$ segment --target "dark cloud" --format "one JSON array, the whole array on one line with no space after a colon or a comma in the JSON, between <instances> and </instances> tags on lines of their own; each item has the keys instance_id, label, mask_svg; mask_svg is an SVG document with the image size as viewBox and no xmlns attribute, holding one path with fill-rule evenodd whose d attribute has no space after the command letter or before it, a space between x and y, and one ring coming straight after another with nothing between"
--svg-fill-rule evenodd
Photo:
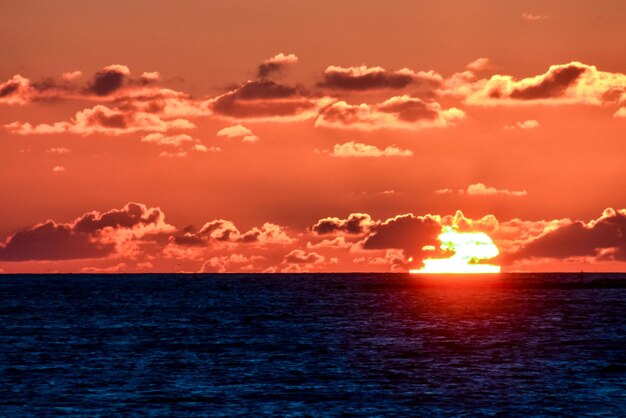
<instances>
[{"instance_id":1,"label":"dark cloud","mask_svg":"<svg viewBox=\"0 0 626 418\"><path fill-rule=\"evenodd\" d=\"M322 81L318 82L319 87L332 89L343 90L364 91L382 89L401 89L406 87L413 83L432 88L439 86L444 79L440 75L433 71L424 72L426 71L414 72L406 68L398 71L390 71L380 67L369 67L365 66L355 67L349 67L329 66L324 72Z\"/></svg>"},{"instance_id":2,"label":"dark cloud","mask_svg":"<svg viewBox=\"0 0 626 418\"><path fill-rule=\"evenodd\" d=\"M206 243L202 238L195 233L188 232L181 235L172 237L172 239L175 244L183 246L204 246Z\"/></svg>"},{"instance_id":3,"label":"dark cloud","mask_svg":"<svg viewBox=\"0 0 626 418\"><path fill-rule=\"evenodd\" d=\"M348 90L360 90L381 89L385 88L394 89L400 89L405 87L414 81L414 76L410 73L395 73L384 71L359 72L341 69L345 71L332 70L328 70L324 73L322 81L318 83L318 86L326 88Z\"/></svg>"},{"instance_id":4,"label":"dark cloud","mask_svg":"<svg viewBox=\"0 0 626 418\"><path fill-rule=\"evenodd\" d=\"M293 54L286 55L283 53L279 53L273 57L266 60L258 66L257 73L258 78L264 79L269 77L273 75L282 73L287 65L294 64L298 61L298 57Z\"/></svg>"},{"instance_id":5,"label":"dark cloud","mask_svg":"<svg viewBox=\"0 0 626 418\"><path fill-rule=\"evenodd\" d=\"M82 74L79 70L72 73L64 73L60 79L48 77L34 82L19 75L15 75L5 83L0 84L0 103L10 103L25 104L43 101L52 101L73 99L108 100L112 98L116 100L129 100L140 102L146 99L146 95L156 98L155 96L166 94L171 101L174 94L181 100L189 95L160 88L154 85L159 79L159 72L144 73L138 78L132 78L129 69L122 65L110 65L95 74L91 80L82 87L73 81ZM123 87L124 95L117 94Z\"/></svg>"},{"instance_id":6,"label":"dark cloud","mask_svg":"<svg viewBox=\"0 0 626 418\"><path fill-rule=\"evenodd\" d=\"M311 231L318 235L324 235L341 233L358 235L369 232L372 226L376 224L372 219L370 215L362 213L353 213L349 215L347 219L341 219L332 217L321 219L314 225L311 227Z\"/></svg>"},{"instance_id":7,"label":"dark cloud","mask_svg":"<svg viewBox=\"0 0 626 418\"><path fill-rule=\"evenodd\" d=\"M421 120L433 120L437 118L439 114L438 111L428 104L418 99L413 98L409 100L405 100L389 101L382 104L379 108L380 111L397 115L399 120L407 122L415 122Z\"/></svg>"},{"instance_id":8,"label":"dark cloud","mask_svg":"<svg viewBox=\"0 0 626 418\"><path fill-rule=\"evenodd\" d=\"M595 66L575 61L564 64L553 65L544 73L534 76L518 79L512 75L502 74L496 74L486 80L478 80L474 77L464 78L453 78L447 81L450 93L454 91L462 96L467 96L466 102L475 105L526 105L534 103L551 104L555 105L572 104L602 105L621 101L626 90L626 75L621 73L601 71ZM447 94L444 88L443 94Z\"/></svg>"},{"instance_id":9,"label":"dark cloud","mask_svg":"<svg viewBox=\"0 0 626 418\"><path fill-rule=\"evenodd\" d=\"M12 80L10 80L5 83L1 85L0 86L0 97L5 97L10 95L14 93L19 89L21 84L19 82Z\"/></svg>"},{"instance_id":10,"label":"dark cloud","mask_svg":"<svg viewBox=\"0 0 626 418\"><path fill-rule=\"evenodd\" d=\"M48 260L82 259L87 258L104 257L114 252L114 243L107 244L92 242L90 234L75 232L71 226L49 222L19 231L9 238L8 242L0 248L0 260L7 261Z\"/></svg>"},{"instance_id":11,"label":"dark cloud","mask_svg":"<svg viewBox=\"0 0 626 418\"><path fill-rule=\"evenodd\" d=\"M87 88L88 91L99 96L105 96L121 88L123 85L126 78L129 74L128 68L118 65L113 65L105 68L95 74L93 80Z\"/></svg>"},{"instance_id":12,"label":"dark cloud","mask_svg":"<svg viewBox=\"0 0 626 418\"><path fill-rule=\"evenodd\" d=\"M233 95L238 99L245 100L274 99L282 99L295 96L298 92L296 88L291 86L280 84L270 80L259 80L257 81L250 81L244 84L236 90Z\"/></svg>"},{"instance_id":13,"label":"dark cloud","mask_svg":"<svg viewBox=\"0 0 626 418\"><path fill-rule=\"evenodd\" d=\"M36 82L32 82L31 86L38 91L44 91L56 88L60 88L60 85L52 78L46 78Z\"/></svg>"},{"instance_id":14,"label":"dark cloud","mask_svg":"<svg viewBox=\"0 0 626 418\"><path fill-rule=\"evenodd\" d=\"M547 233L532 241L510 257L514 259L540 257L562 259L573 257L599 257L597 259L626 261L626 210L616 211L608 208L600 218L587 224L580 221L574 222Z\"/></svg>"},{"instance_id":15,"label":"dark cloud","mask_svg":"<svg viewBox=\"0 0 626 418\"><path fill-rule=\"evenodd\" d=\"M514 99L527 100L546 99L560 97L568 87L575 83L578 79L587 69L573 64L572 65L558 68L548 74L537 84L515 89L510 93L510 97Z\"/></svg>"},{"instance_id":16,"label":"dark cloud","mask_svg":"<svg viewBox=\"0 0 626 418\"><path fill-rule=\"evenodd\" d=\"M281 72L283 66L279 63L273 62L267 62L259 65L257 74L259 78L265 78L271 75L272 74Z\"/></svg>"},{"instance_id":17,"label":"dark cloud","mask_svg":"<svg viewBox=\"0 0 626 418\"><path fill-rule=\"evenodd\" d=\"M233 223L229 221L221 219L217 219L206 223L204 225L199 231L195 231L190 227L186 228L183 235L174 237L173 239L176 244L187 246L205 246L208 241L229 242L237 240L240 235L239 231Z\"/></svg>"},{"instance_id":18,"label":"dark cloud","mask_svg":"<svg viewBox=\"0 0 626 418\"><path fill-rule=\"evenodd\" d=\"M105 257L115 253L121 240L129 239L128 230L134 231L133 238L139 238L146 234L154 234L170 232L171 227L165 223L163 212L157 208L149 208L142 204L134 203L129 203L121 209L114 209L105 213L91 212L77 218L73 223L61 224L51 221L21 230L10 236L4 245L0 245L0 260L7 261L48 260L61 260ZM124 232L119 238L116 232Z\"/></svg>"},{"instance_id":19,"label":"dark cloud","mask_svg":"<svg viewBox=\"0 0 626 418\"><path fill-rule=\"evenodd\" d=\"M37 92L30 84L30 80L27 79L18 74L3 83L0 83L0 104L17 104L21 105L29 103L33 100L33 96L37 94Z\"/></svg>"},{"instance_id":20,"label":"dark cloud","mask_svg":"<svg viewBox=\"0 0 626 418\"><path fill-rule=\"evenodd\" d=\"M441 225L439 221L428 216L422 217L417 217L410 214L393 217L387 220L375 228L374 232L367 236L363 244L363 249L402 249L406 257L413 257L417 262L417 259L421 260L426 253L422 248L428 245L438 247L438 243L437 238L441 232ZM429 250L428 255L432 256L433 252Z\"/></svg>"},{"instance_id":21,"label":"dark cloud","mask_svg":"<svg viewBox=\"0 0 626 418\"><path fill-rule=\"evenodd\" d=\"M230 221L218 219L206 223L198 232L194 231L190 228L186 228L183 235L176 236L172 239L176 244L184 246L205 246L211 243L219 242L228 243L259 244L281 244L290 243L291 239L287 235L283 227L270 223L265 223L260 227L254 227L242 234L237 227Z\"/></svg>"},{"instance_id":22,"label":"dark cloud","mask_svg":"<svg viewBox=\"0 0 626 418\"><path fill-rule=\"evenodd\" d=\"M87 120L87 126L100 126L106 128L120 129L124 129L128 127L128 115L124 113L111 113L98 110L92 113Z\"/></svg>"},{"instance_id":23,"label":"dark cloud","mask_svg":"<svg viewBox=\"0 0 626 418\"><path fill-rule=\"evenodd\" d=\"M85 214L74 223L74 229L78 232L93 233L106 227L119 228L131 228L140 224L155 224L164 218L164 214L159 208L148 208L142 204L132 202L120 209L114 209L104 213L94 212Z\"/></svg>"},{"instance_id":24,"label":"dark cloud","mask_svg":"<svg viewBox=\"0 0 626 418\"><path fill-rule=\"evenodd\" d=\"M214 99L210 107L215 113L235 118L255 118L292 117L300 115L304 112L314 110L316 106L316 100L309 97L308 93L302 89L277 83L270 80L259 80L255 81L248 81L241 86Z\"/></svg>"}]
</instances>

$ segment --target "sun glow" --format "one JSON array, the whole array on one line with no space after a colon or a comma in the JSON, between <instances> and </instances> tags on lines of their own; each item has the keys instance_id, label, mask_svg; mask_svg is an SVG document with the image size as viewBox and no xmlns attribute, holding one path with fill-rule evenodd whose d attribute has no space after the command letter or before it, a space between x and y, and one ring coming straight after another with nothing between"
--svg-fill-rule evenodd
<instances>
[{"instance_id":1,"label":"sun glow","mask_svg":"<svg viewBox=\"0 0 626 418\"><path fill-rule=\"evenodd\" d=\"M480 261L492 259L499 254L499 250L491 238L486 234L482 232L473 232L463 233L455 231L448 227L444 227L443 232L439 235L438 239L441 243L440 248L445 251L453 252L452 256L448 258L428 258L423 261L424 267L420 269L409 270L413 273L500 273L500 266L482 263ZM435 247L427 246L422 249L432 251Z\"/></svg>"}]
</instances>

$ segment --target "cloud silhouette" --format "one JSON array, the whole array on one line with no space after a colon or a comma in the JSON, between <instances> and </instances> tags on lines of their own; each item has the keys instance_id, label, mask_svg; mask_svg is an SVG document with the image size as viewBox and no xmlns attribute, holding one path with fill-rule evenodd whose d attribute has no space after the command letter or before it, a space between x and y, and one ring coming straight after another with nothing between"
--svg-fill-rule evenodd
<instances>
[{"instance_id":1,"label":"cloud silhouette","mask_svg":"<svg viewBox=\"0 0 626 418\"><path fill-rule=\"evenodd\" d=\"M369 67L365 66L353 67L328 66L324 72L323 76L323 80L318 83L319 87L331 89L361 91L383 89L402 89L413 83L429 84L433 86L439 85L442 80L441 76L433 71L423 72L425 71L415 72L406 68L395 71L389 71L381 67Z\"/></svg>"},{"instance_id":2,"label":"cloud silhouette","mask_svg":"<svg viewBox=\"0 0 626 418\"><path fill-rule=\"evenodd\" d=\"M378 223L373 220L369 214L363 213L351 213L346 219L342 219L335 217L329 217L321 219L309 229L316 235L326 235L339 233L344 234L358 235L367 233Z\"/></svg>"},{"instance_id":3,"label":"cloud silhouette","mask_svg":"<svg viewBox=\"0 0 626 418\"><path fill-rule=\"evenodd\" d=\"M158 208L150 208L145 205L137 203L129 203L120 209L114 209L103 213L95 211L87 213L69 223L57 223L51 220L34 226L22 229L9 237L4 244L0 245L0 261L51 260L62 260L106 257L114 254L121 250L126 241L138 240L147 235L165 234L173 232L174 228L165 222L165 214Z\"/></svg>"},{"instance_id":4,"label":"cloud silhouette","mask_svg":"<svg viewBox=\"0 0 626 418\"><path fill-rule=\"evenodd\" d=\"M319 108L329 100L311 97L308 92L301 88L277 83L271 80L261 80L249 81L236 88L209 101L209 106L215 115L233 119L264 120L279 122L309 119L316 116Z\"/></svg>"},{"instance_id":5,"label":"cloud silhouette","mask_svg":"<svg viewBox=\"0 0 626 418\"><path fill-rule=\"evenodd\" d=\"M99 96L105 96L119 89L124 85L124 81L130 76L130 72L129 68L123 65L110 65L95 74L92 81L87 87L87 91L95 94Z\"/></svg>"},{"instance_id":6,"label":"cloud silhouette","mask_svg":"<svg viewBox=\"0 0 626 418\"><path fill-rule=\"evenodd\" d=\"M532 240L517 252L512 255L512 259L536 258L537 257L563 259L571 257L591 257L597 260L607 260L626 261L626 209L618 210L607 208L599 218L586 223L582 221L575 221L551 230Z\"/></svg>"},{"instance_id":7,"label":"cloud silhouette","mask_svg":"<svg viewBox=\"0 0 626 418\"><path fill-rule=\"evenodd\" d=\"M439 218L430 215L422 216L417 216L410 214L396 216L388 219L378 225L364 240L362 246L365 249L402 249L406 257L412 257L416 263L421 261L424 257L426 253L423 249L424 246L437 246L437 238L441 231L441 222ZM427 254L432 255L432 251Z\"/></svg>"}]
</instances>

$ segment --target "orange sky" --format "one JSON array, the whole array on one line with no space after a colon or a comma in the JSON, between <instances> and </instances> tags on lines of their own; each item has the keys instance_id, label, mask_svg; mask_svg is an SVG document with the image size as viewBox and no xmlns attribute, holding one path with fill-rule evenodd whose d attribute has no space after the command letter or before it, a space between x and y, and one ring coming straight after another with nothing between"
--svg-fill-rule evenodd
<instances>
[{"instance_id":1,"label":"orange sky","mask_svg":"<svg viewBox=\"0 0 626 418\"><path fill-rule=\"evenodd\" d=\"M250 1L0 2L0 218L0 272L161 271L406 271L420 268L443 227L489 234L500 250L498 261L504 271L624 271L626 264L626 64L625 4L621 1L599 1L592 8L584 1L396 1Z\"/></svg>"}]
</instances>

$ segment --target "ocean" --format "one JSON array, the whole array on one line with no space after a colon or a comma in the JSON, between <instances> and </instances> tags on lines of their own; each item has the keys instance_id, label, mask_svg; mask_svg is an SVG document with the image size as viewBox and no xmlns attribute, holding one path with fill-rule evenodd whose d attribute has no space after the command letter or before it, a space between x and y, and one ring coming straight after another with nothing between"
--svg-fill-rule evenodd
<instances>
[{"instance_id":1,"label":"ocean","mask_svg":"<svg viewBox=\"0 0 626 418\"><path fill-rule=\"evenodd\" d=\"M213 416L234 417L289 416L626 416L626 275L594 274L504 274L492 276L428 276L399 274L224 275L8 275L0 276L0 416Z\"/></svg>"}]
</instances>

